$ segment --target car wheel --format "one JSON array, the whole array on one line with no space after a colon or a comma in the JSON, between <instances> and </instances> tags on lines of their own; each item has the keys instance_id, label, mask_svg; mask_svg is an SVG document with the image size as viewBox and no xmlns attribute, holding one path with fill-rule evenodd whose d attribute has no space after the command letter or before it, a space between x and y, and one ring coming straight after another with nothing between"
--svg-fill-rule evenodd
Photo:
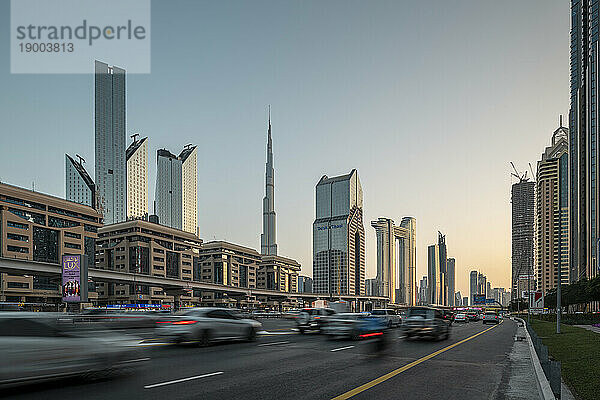
<instances>
[{"instance_id":1,"label":"car wheel","mask_svg":"<svg viewBox=\"0 0 600 400\"><path fill-rule=\"evenodd\" d=\"M300 327L299 330L300 334L305 334L305 329L302 327Z\"/></svg>"},{"instance_id":2,"label":"car wheel","mask_svg":"<svg viewBox=\"0 0 600 400\"><path fill-rule=\"evenodd\" d=\"M359 339L359 332L357 330L353 330L350 336L350 339L355 341Z\"/></svg>"},{"instance_id":3,"label":"car wheel","mask_svg":"<svg viewBox=\"0 0 600 400\"><path fill-rule=\"evenodd\" d=\"M404 340L408 341L412 340L412 336L408 334L406 334L404 338Z\"/></svg>"},{"instance_id":4,"label":"car wheel","mask_svg":"<svg viewBox=\"0 0 600 400\"><path fill-rule=\"evenodd\" d=\"M393 321L390 320L388 323L388 328L390 328L390 330L393 326Z\"/></svg>"},{"instance_id":5,"label":"car wheel","mask_svg":"<svg viewBox=\"0 0 600 400\"><path fill-rule=\"evenodd\" d=\"M246 338L247 341L251 342L255 340L256 340L256 331L254 327L249 327L247 331Z\"/></svg>"},{"instance_id":6,"label":"car wheel","mask_svg":"<svg viewBox=\"0 0 600 400\"><path fill-rule=\"evenodd\" d=\"M206 347L210 345L211 341L211 334L209 330L202 330L199 336L198 343L199 347Z\"/></svg>"}]
</instances>

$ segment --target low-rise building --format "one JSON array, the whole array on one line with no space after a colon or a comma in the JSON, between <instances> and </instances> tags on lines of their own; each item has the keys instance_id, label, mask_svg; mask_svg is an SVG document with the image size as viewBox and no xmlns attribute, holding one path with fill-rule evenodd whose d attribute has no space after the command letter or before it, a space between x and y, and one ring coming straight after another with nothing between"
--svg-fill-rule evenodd
<instances>
[{"instance_id":1,"label":"low-rise building","mask_svg":"<svg viewBox=\"0 0 600 400\"><path fill-rule=\"evenodd\" d=\"M199 252L202 242L195 234L143 220L131 220L105 226L99 229L96 247L96 268L146 275L192 281L194 277L194 266L199 263ZM146 285L124 284L97 282L96 286L99 304L127 304L131 303L146 304L173 304L174 298L159 287L150 287ZM192 293L181 296L182 305L191 305L194 301Z\"/></svg>"},{"instance_id":2,"label":"low-rise building","mask_svg":"<svg viewBox=\"0 0 600 400\"><path fill-rule=\"evenodd\" d=\"M297 282L299 273L301 266L298 262L292 259L275 255L263 255L260 262L257 277L257 288L284 292L297 293Z\"/></svg>"},{"instance_id":3,"label":"low-rise building","mask_svg":"<svg viewBox=\"0 0 600 400\"><path fill-rule=\"evenodd\" d=\"M60 265L63 255L82 255L83 262L92 267L95 262L95 244L98 229L101 225L102 217L94 208L49 195L6 184L0 182L0 257L42 262ZM58 305L61 301L62 295L59 289L60 283L59 279L40 276L15 276L4 273L0 275L2 282L0 286L0 301L33 303ZM89 294L91 300L95 296L92 290Z\"/></svg>"},{"instance_id":4,"label":"low-rise building","mask_svg":"<svg viewBox=\"0 0 600 400\"><path fill-rule=\"evenodd\" d=\"M261 255L255 249L223 241L212 241L203 244L199 254L198 266L194 276L194 280L202 282L221 284L230 286L248 288L257 288L257 273L261 259ZM203 305L212 306L221 306L250 304L255 302L254 298L235 299L218 292L197 291Z\"/></svg>"}]
</instances>

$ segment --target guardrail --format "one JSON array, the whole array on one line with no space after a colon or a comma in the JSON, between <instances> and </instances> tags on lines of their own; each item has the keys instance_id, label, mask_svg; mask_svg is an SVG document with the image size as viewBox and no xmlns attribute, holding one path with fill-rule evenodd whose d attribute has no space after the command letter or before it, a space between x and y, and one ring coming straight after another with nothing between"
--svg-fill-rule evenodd
<instances>
[{"instance_id":1,"label":"guardrail","mask_svg":"<svg viewBox=\"0 0 600 400\"><path fill-rule=\"evenodd\" d=\"M548 347L543 344L542 340L526 321L525 323L526 328L531 338L535 350L538 357L544 373L549 383L553 393L557 400L561 398L561 362L550 359L548 352Z\"/></svg>"}]
</instances>

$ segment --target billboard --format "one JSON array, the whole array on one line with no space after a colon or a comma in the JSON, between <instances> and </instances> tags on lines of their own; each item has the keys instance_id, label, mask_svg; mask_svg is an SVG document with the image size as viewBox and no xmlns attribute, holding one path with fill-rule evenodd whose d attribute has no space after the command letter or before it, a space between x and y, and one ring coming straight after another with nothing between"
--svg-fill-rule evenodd
<instances>
[{"instance_id":1,"label":"billboard","mask_svg":"<svg viewBox=\"0 0 600 400\"><path fill-rule=\"evenodd\" d=\"M485 305L486 303L486 296L483 294L477 294L473 295L473 304L476 305Z\"/></svg>"},{"instance_id":2,"label":"billboard","mask_svg":"<svg viewBox=\"0 0 600 400\"><path fill-rule=\"evenodd\" d=\"M496 304L496 300L492 298L488 298L485 300L485 304L490 305Z\"/></svg>"},{"instance_id":3,"label":"billboard","mask_svg":"<svg viewBox=\"0 0 600 400\"><path fill-rule=\"evenodd\" d=\"M62 298L63 302L82 302L81 273L81 255L64 255L62 258Z\"/></svg>"},{"instance_id":4,"label":"billboard","mask_svg":"<svg viewBox=\"0 0 600 400\"><path fill-rule=\"evenodd\" d=\"M529 294L530 294L529 301L530 308L529 308L531 313L542 313L544 310L544 299L542 291L530 291Z\"/></svg>"}]
</instances>

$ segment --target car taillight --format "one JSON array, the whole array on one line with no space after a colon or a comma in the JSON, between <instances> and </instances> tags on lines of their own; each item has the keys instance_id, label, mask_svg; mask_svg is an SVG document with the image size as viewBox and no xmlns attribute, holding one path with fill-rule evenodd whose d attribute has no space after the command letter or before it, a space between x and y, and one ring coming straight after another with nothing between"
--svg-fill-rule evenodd
<instances>
[{"instance_id":1,"label":"car taillight","mask_svg":"<svg viewBox=\"0 0 600 400\"><path fill-rule=\"evenodd\" d=\"M174 325L183 325L194 324L198 322L199 321L191 320L182 320L180 321L175 321L171 323Z\"/></svg>"},{"instance_id":2,"label":"car taillight","mask_svg":"<svg viewBox=\"0 0 600 400\"><path fill-rule=\"evenodd\" d=\"M383 335L383 332L375 332L371 333L363 334L359 335L359 337L364 338L370 337L379 336Z\"/></svg>"},{"instance_id":3,"label":"car taillight","mask_svg":"<svg viewBox=\"0 0 600 400\"><path fill-rule=\"evenodd\" d=\"M156 321L156 324L168 324L172 323L172 321Z\"/></svg>"}]
</instances>

